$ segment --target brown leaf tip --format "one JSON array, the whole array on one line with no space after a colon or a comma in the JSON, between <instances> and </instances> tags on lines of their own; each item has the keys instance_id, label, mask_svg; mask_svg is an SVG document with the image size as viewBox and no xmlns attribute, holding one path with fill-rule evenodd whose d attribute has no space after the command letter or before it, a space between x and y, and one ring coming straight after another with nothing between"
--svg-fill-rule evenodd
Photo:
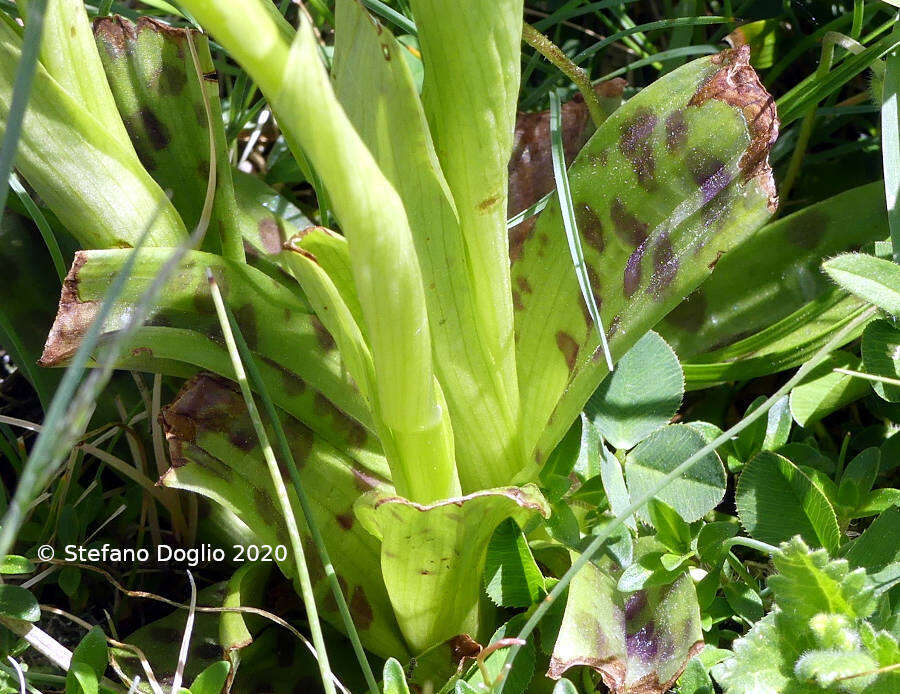
<instances>
[{"instance_id":1,"label":"brown leaf tip","mask_svg":"<svg viewBox=\"0 0 900 694\"><path fill-rule=\"evenodd\" d=\"M79 272L87 261L87 254L83 251L78 251L75 255L73 264L63 283L57 314L47 339L41 356L38 362L41 366L50 367L59 365L75 353L99 309L99 303L94 301L83 301L79 299Z\"/></svg>"},{"instance_id":2,"label":"brown leaf tip","mask_svg":"<svg viewBox=\"0 0 900 694\"><path fill-rule=\"evenodd\" d=\"M716 99L740 110L747 124L751 139L749 146L741 158L739 165L743 180L748 181L755 178L769 198L768 209L773 212L777 207L778 199L771 167L768 160L769 151L778 137L780 122L778 118L774 99L763 86L757 74L750 64L750 46L744 45L735 48L727 49L712 57L712 62L721 68L701 86L689 102L688 106L700 106L710 99Z\"/></svg>"}]
</instances>

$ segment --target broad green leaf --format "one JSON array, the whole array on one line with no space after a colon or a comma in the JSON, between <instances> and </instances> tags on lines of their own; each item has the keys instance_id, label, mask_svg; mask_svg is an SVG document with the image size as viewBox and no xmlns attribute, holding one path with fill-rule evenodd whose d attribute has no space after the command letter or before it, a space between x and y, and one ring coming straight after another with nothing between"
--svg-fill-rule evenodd
<instances>
[{"instance_id":1,"label":"broad green leaf","mask_svg":"<svg viewBox=\"0 0 900 694\"><path fill-rule=\"evenodd\" d=\"M398 622L411 649L418 652L460 633L478 634L479 606L488 541L499 524L510 517L521 525L536 513L549 517L549 507L535 486L529 485L522 488L512 487L487 490L426 505L417 504L404 498L375 492L362 496L355 506L356 514L362 525L381 541L381 570Z\"/></svg>"},{"instance_id":2,"label":"broad green leaf","mask_svg":"<svg viewBox=\"0 0 900 694\"><path fill-rule=\"evenodd\" d=\"M900 266L891 261L860 253L848 253L833 258L823 263L823 268L834 281L848 291L895 316L900 316Z\"/></svg>"},{"instance_id":3,"label":"broad green leaf","mask_svg":"<svg viewBox=\"0 0 900 694\"><path fill-rule=\"evenodd\" d=\"M874 573L890 564L900 562L900 507L895 506L887 509L876 518L871 524L851 545L845 556L851 566L863 568L870 573Z\"/></svg>"},{"instance_id":4,"label":"broad green leaf","mask_svg":"<svg viewBox=\"0 0 900 694\"><path fill-rule=\"evenodd\" d=\"M18 555L10 555L0 556L0 574L6 575L27 574L31 573L35 571L35 567L32 561L25 557Z\"/></svg>"},{"instance_id":5,"label":"broad green leaf","mask_svg":"<svg viewBox=\"0 0 900 694\"><path fill-rule=\"evenodd\" d=\"M879 448L869 447L854 457L846 467L841 477L837 495L838 503L849 508L854 509L860 505L871 489L878 474L880 462L880 452Z\"/></svg>"},{"instance_id":6,"label":"broad green leaf","mask_svg":"<svg viewBox=\"0 0 900 694\"><path fill-rule=\"evenodd\" d=\"M631 498L641 497L670 471L705 445L702 435L684 424L675 424L663 428L650 435L627 455L625 465L625 474ZM687 522L693 522L712 510L723 498L726 487L725 471L716 453L711 452L659 493L657 497L669 505ZM649 521L646 509L640 509L637 515L645 522Z\"/></svg>"},{"instance_id":7,"label":"broad green leaf","mask_svg":"<svg viewBox=\"0 0 900 694\"><path fill-rule=\"evenodd\" d=\"M572 666L587 665L599 672L605 685L615 694L623 694L630 691L644 691L650 694L663 694L674 684L692 656L699 652L703 645L700 627L700 613L693 584L687 573L669 586L650 588L625 596L616 589L616 578L590 562L573 578L563 621L550 664L548 676L557 679Z\"/></svg>"},{"instance_id":8,"label":"broad green leaf","mask_svg":"<svg viewBox=\"0 0 900 694\"><path fill-rule=\"evenodd\" d=\"M518 391L507 232L506 228L508 164L512 151L520 77L523 0L499 0L488 4L475 0L460 0L450 13L442 0L413 0L410 5L419 27L418 37L425 69L422 100L435 151L453 198L466 251L474 308L484 347L514 416L518 411Z\"/></svg>"},{"instance_id":9,"label":"broad green leaf","mask_svg":"<svg viewBox=\"0 0 900 694\"><path fill-rule=\"evenodd\" d=\"M230 510L258 535L260 544L288 546L285 525L276 512L277 504L269 477L242 398L233 384L204 374L186 384L177 400L161 413L174 466L160 480L163 485L199 493ZM348 605L364 646L376 654L402 656L406 651L380 574L378 542L357 522L352 506L362 493L374 488L390 492L392 487L300 423L286 416L282 421L312 507L312 511L334 562L337 573L345 582ZM320 605L322 617L340 628L341 621L335 605L323 602L331 591L314 549L306 551L316 594L324 600ZM292 560L279 561L279 568L292 579ZM288 491L298 519L304 518L291 487ZM301 519L301 535L308 536Z\"/></svg>"},{"instance_id":10,"label":"broad green leaf","mask_svg":"<svg viewBox=\"0 0 900 694\"><path fill-rule=\"evenodd\" d=\"M40 610L37 600L31 592L19 586L8 584L0 584L0 615L30 622L37 622L40 618Z\"/></svg>"},{"instance_id":11,"label":"broad green leaf","mask_svg":"<svg viewBox=\"0 0 900 694\"><path fill-rule=\"evenodd\" d=\"M777 132L774 108L748 64L749 48L698 59L668 74L634 96L601 125L570 168L569 178L592 282L614 358L621 358L629 348L710 274L717 258L762 224L774 210L773 184L765 162L767 151ZM532 290L516 311L517 357L527 449L545 458L605 375L603 360L595 358L599 339L584 310L562 228L558 204L551 200L530 234L511 245L513 286L525 281ZM734 93L722 86L736 78L747 92L759 94L754 107L742 112ZM596 185L597 175L604 175L604 186Z\"/></svg>"},{"instance_id":12,"label":"broad green leaf","mask_svg":"<svg viewBox=\"0 0 900 694\"><path fill-rule=\"evenodd\" d=\"M657 540L674 552L684 553L690 551L691 537L690 528L672 507L659 499L652 499L648 504L647 510L652 524L656 531Z\"/></svg>"},{"instance_id":13,"label":"broad green leaf","mask_svg":"<svg viewBox=\"0 0 900 694\"><path fill-rule=\"evenodd\" d=\"M784 457L764 450L747 463L738 481L735 496L735 502L741 523L751 537L772 544L777 544L799 534L809 543L835 551L840 541L840 534L834 511L825 496L804 473Z\"/></svg>"},{"instance_id":14,"label":"broad green leaf","mask_svg":"<svg viewBox=\"0 0 900 694\"><path fill-rule=\"evenodd\" d=\"M492 601L499 606L508 607L527 607L539 601L545 589L543 577L528 546L527 540L520 529L512 519L507 519L498 526L488 545L484 571L485 590Z\"/></svg>"},{"instance_id":15,"label":"broad green leaf","mask_svg":"<svg viewBox=\"0 0 900 694\"><path fill-rule=\"evenodd\" d=\"M16 167L67 229L85 247L132 246L143 229L150 228L147 245L174 246L187 237L184 224L162 190L145 171L129 142L111 137L94 115L75 99L39 64L36 72L17 152ZM21 39L6 23L0 22L0 123L5 123L11 100L13 79L21 51Z\"/></svg>"},{"instance_id":16,"label":"broad green leaf","mask_svg":"<svg viewBox=\"0 0 900 694\"><path fill-rule=\"evenodd\" d=\"M409 690L403 668L395 658L389 658L385 663L383 671L383 694L409 694Z\"/></svg>"},{"instance_id":17,"label":"broad green leaf","mask_svg":"<svg viewBox=\"0 0 900 694\"><path fill-rule=\"evenodd\" d=\"M209 666L194 679L190 688L190 694L221 694L230 670L231 665L226 661L220 661Z\"/></svg>"},{"instance_id":18,"label":"broad green leaf","mask_svg":"<svg viewBox=\"0 0 900 694\"><path fill-rule=\"evenodd\" d=\"M890 379L900 380L900 330L886 320L877 320L867 326L864 332L861 345L862 363L862 368L866 373ZM873 389L883 398L891 402L900 402L900 386L877 382L872 385Z\"/></svg>"},{"instance_id":19,"label":"broad green leaf","mask_svg":"<svg viewBox=\"0 0 900 694\"><path fill-rule=\"evenodd\" d=\"M221 344L220 329L215 318L205 268L212 269L251 349L259 358L259 366L276 403L338 447L349 450L358 460L383 475L388 471L377 440L369 431L371 419L356 389L350 384L333 341L319 321L309 313L308 303L278 282L250 266L232 262L211 254L192 252L161 293L154 314L124 351L123 366L139 370L161 371L159 363L184 362L231 377L234 370ZM111 275L126 259L128 250L79 252L64 289L60 307L42 356L43 365L59 365L71 356L97 312ZM170 254L164 250L149 249L143 252L105 330L112 335L127 315L131 305L149 285ZM173 373L189 377L196 368Z\"/></svg>"},{"instance_id":20,"label":"broad green leaf","mask_svg":"<svg viewBox=\"0 0 900 694\"><path fill-rule=\"evenodd\" d=\"M851 619L868 617L875 609L872 585L864 570L860 569L852 570L845 559L829 559L828 554L824 549L811 549L798 536L780 546L781 551L773 557L777 573L769 577L768 583L774 594L776 602L784 615L794 626L805 628L809 620L821 613L835 613Z\"/></svg>"},{"instance_id":21,"label":"broad green leaf","mask_svg":"<svg viewBox=\"0 0 900 694\"><path fill-rule=\"evenodd\" d=\"M714 694L713 684L702 662L695 656L688 663L684 671L677 681L679 694Z\"/></svg>"},{"instance_id":22,"label":"broad green leaf","mask_svg":"<svg viewBox=\"0 0 900 694\"><path fill-rule=\"evenodd\" d=\"M849 352L838 351L832 354L818 366L809 373L802 383L794 387L790 395L790 409L795 420L802 426L808 426L846 405L864 396L869 391L869 384L863 380L834 371L835 368L858 370L860 360Z\"/></svg>"},{"instance_id":23,"label":"broad green leaf","mask_svg":"<svg viewBox=\"0 0 900 694\"><path fill-rule=\"evenodd\" d=\"M491 339L486 332L477 308L478 294L490 290L491 279L479 275L469 264L481 262L469 256L457 208L441 168L423 107L403 56L410 52L395 41L387 28L375 23L356 0L343 0L336 5L336 30L334 68L336 94L344 110L384 173L403 199L422 273L435 356L435 368L449 406L454 432L456 459L464 492L506 484L525 466L518 441L518 401L513 366L510 362L498 370ZM491 267L492 277L499 268Z\"/></svg>"},{"instance_id":24,"label":"broad green leaf","mask_svg":"<svg viewBox=\"0 0 900 694\"><path fill-rule=\"evenodd\" d=\"M97 694L99 681L103 676L108 664L108 653L106 637L101 627L94 627L83 638L73 652L72 657L72 666L66 676L66 694Z\"/></svg>"},{"instance_id":25,"label":"broad green leaf","mask_svg":"<svg viewBox=\"0 0 900 694\"><path fill-rule=\"evenodd\" d=\"M665 425L678 410L684 391L684 379L678 359L671 347L656 333L649 331L620 359L614 372L603 381L585 406L585 411L607 441L617 448L630 449L654 431Z\"/></svg>"},{"instance_id":26,"label":"broad green leaf","mask_svg":"<svg viewBox=\"0 0 900 694\"><path fill-rule=\"evenodd\" d=\"M693 364L698 355L733 344L774 324L828 293L832 286L820 269L821 259L887 237L888 231L884 203L884 188L880 181L849 190L768 223L721 257L710 277L655 328L672 344L683 361Z\"/></svg>"},{"instance_id":27,"label":"broad green leaf","mask_svg":"<svg viewBox=\"0 0 900 694\"><path fill-rule=\"evenodd\" d=\"M792 442L778 448L775 452L788 459L799 467L806 467L823 472L828 475L835 472L836 466L833 459L823 454L816 448L808 444Z\"/></svg>"},{"instance_id":28,"label":"broad green leaf","mask_svg":"<svg viewBox=\"0 0 900 694\"><path fill-rule=\"evenodd\" d=\"M127 133L144 166L163 189L172 191L172 202L188 228L194 228L200 219L206 195L210 168L209 122L204 103L204 93L209 104L216 150L216 188L211 220L211 232L204 240L203 248L207 250L224 249L227 257L243 259L240 224L253 224L237 209L224 131L217 81L200 77L215 72L207 37L195 31L191 36L197 54L200 74L194 64L186 30L174 28L150 17L142 17L135 23L117 15L98 19L93 26L102 65ZM260 240L268 232L265 249L274 244L278 250L278 229L264 224L245 233L251 241ZM234 249L227 246L237 239L239 254L234 256Z\"/></svg>"},{"instance_id":29,"label":"broad green leaf","mask_svg":"<svg viewBox=\"0 0 900 694\"><path fill-rule=\"evenodd\" d=\"M725 559L728 549L722 544L727 540L737 535L740 529L736 523L724 521L705 523L698 533L696 549L701 561L713 568L719 567Z\"/></svg>"},{"instance_id":30,"label":"broad green leaf","mask_svg":"<svg viewBox=\"0 0 900 694\"><path fill-rule=\"evenodd\" d=\"M578 693L574 685L567 678L561 678L554 687L552 694L578 694Z\"/></svg>"},{"instance_id":31,"label":"broad green leaf","mask_svg":"<svg viewBox=\"0 0 900 694\"><path fill-rule=\"evenodd\" d=\"M737 580L726 584L723 591L725 597L734 614L740 616L749 623L756 622L764 616L763 604L757 589Z\"/></svg>"},{"instance_id":32,"label":"broad green leaf","mask_svg":"<svg viewBox=\"0 0 900 694\"><path fill-rule=\"evenodd\" d=\"M261 600L266 581L270 573L270 565L266 563L249 563L239 567L228 581L225 599L223 603L223 607L237 607L258 605ZM241 612L228 612L221 613L219 628L219 641L226 653L244 648L254 640L245 619L254 619Z\"/></svg>"}]
</instances>

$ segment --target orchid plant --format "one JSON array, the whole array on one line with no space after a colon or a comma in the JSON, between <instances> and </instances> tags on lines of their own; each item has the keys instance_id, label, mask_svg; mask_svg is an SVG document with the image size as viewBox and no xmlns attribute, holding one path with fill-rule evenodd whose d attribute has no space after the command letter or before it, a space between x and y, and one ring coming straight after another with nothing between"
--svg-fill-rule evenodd
<instances>
[{"instance_id":1,"label":"orchid plant","mask_svg":"<svg viewBox=\"0 0 900 694\"><path fill-rule=\"evenodd\" d=\"M261 182L231 166L207 34L176 30L152 19L100 18L92 29L80 0L50 0L41 54L15 165L81 247L68 274L41 362L48 367L67 363L91 324L112 278L138 244L137 264L103 331L112 336L171 254L200 222L209 226L201 247L188 253L157 301L152 317L127 344L118 366L188 379L162 416L172 464L160 483L205 496L233 512L263 543L288 544L274 492L221 336L205 272L211 269L283 420L302 479L364 645L377 656L407 658L465 633L480 640L497 626L481 587L489 538L507 518L533 529L552 509L536 483L543 465L609 371L603 342L616 362L774 214L778 200L767 156L779 132L774 103L749 64L750 48L739 46L683 64L621 104L621 89L600 87L589 136L567 171L570 201L553 196L540 214L508 228L510 189L509 157L523 146L517 124L523 5L515 0L494 2L411 0L425 77L421 89L409 65L410 50L356 0L337 0L330 72L314 29L304 18L295 31L267 0L181 0L179 4L245 70L263 93L292 155L318 196L316 225ZM21 26L0 21L0 112L7 113L22 42ZM323 573L312 570L323 616L340 626ZM572 266L567 226L576 226L590 294ZM291 560L281 570L297 580Z\"/></svg>"}]
</instances>

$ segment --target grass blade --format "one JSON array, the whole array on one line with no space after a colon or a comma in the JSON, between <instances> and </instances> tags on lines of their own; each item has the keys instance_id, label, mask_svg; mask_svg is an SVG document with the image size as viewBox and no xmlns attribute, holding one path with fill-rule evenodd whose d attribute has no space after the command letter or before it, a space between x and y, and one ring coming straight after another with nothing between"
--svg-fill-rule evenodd
<instances>
[{"instance_id":1,"label":"grass blade","mask_svg":"<svg viewBox=\"0 0 900 694\"><path fill-rule=\"evenodd\" d=\"M8 180L11 173L20 134L37 66L43 31L47 0L31 0L28 6L28 20L26 24L21 55L16 74L9 114L5 126L5 134L0 151L0 182L4 182ZM8 193L8 187L0 183L0 209L5 209Z\"/></svg>"},{"instance_id":2,"label":"grass blade","mask_svg":"<svg viewBox=\"0 0 900 694\"><path fill-rule=\"evenodd\" d=\"M235 373L235 377L247 406L248 412L264 456L286 525L295 562L295 567L307 616L313 642L316 648L319 670L326 694L336 694L310 577L297 524L280 470L252 394L221 293L211 271L207 270L210 288L219 321Z\"/></svg>"},{"instance_id":3,"label":"grass blade","mask_svg":"<svg viewBox=\"0 0 900 694\"><path fill-rule=\"evenodd\" d=\"M550 130L552 161L564 226L571 256L581 292L595 326L599 334L605 358L610 372L614 371L614 364L600 314L592 290L576 220L565 163L565 155L562 138L562 124L561 103L558 93L550 92Z\"/></svg>"},{"instance_id":4,"label":"grass blade","mask_svg":"<svg viewBox=\"0 0 900 694\"><path fill-rule=\"evenodd\" d=\"M883 91L883 100L881 114L883 168L888 217L894 262L900 263L900 203L898 199L900 195L900 110L897 105L900 100L900 50L896 49L887 57ZM900 39L900 27L893 32L893 37Z\"/></svg>"},{"instance_id":5,"label":"grass blade","mask_svg":"<svg viewBox=\"0 0 900 694\"><path fill-rule=\"evenodd\" d=\"M61 284L64 280L66 275L66 265L56 238L50 225L43 213L22 185L15 173L11 173L9 177L9 184L20 200L39 230L50 254Z\"/></svg>"},{"instance_id":6,"label":"grass blade","mask_svg":"<svg viewBox=\"0 0 900 694\"><path fill-rule=\"evenodd\" d=\"M344 625L365 678L371 694L378 694L378 687L361 643L343 593L341 589L323 537L315 519L296 464L278 414L252 353L241 332L235 317L230 308L226 305L225 310L233 333L237 348L253 386L262 402L267 417L272 425L280 455L289 473L293 487L300 503L309 531L318 552Z\"/></svg>"}]
</instances>

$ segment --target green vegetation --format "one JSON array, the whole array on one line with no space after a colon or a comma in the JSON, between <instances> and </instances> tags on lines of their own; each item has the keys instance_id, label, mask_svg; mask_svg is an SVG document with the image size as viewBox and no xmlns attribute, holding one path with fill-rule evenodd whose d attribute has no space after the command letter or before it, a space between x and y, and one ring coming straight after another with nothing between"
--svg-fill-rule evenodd
<instances>
[{"instance_id":1,"label":"green vegetation","mask_svg":"<svg viewBox=\"0 0 900 694\"><path fill-rule=\"evenodd\" d=\"M559 1L309 0L0 1L0 178L9 179L0 231L0 352L6 368L0 380L0 594L0 692L295 692L702 693L886 693L900 690L900 328L900 119L900 22L893 2Z\"/></svg>"}]
</instances>

